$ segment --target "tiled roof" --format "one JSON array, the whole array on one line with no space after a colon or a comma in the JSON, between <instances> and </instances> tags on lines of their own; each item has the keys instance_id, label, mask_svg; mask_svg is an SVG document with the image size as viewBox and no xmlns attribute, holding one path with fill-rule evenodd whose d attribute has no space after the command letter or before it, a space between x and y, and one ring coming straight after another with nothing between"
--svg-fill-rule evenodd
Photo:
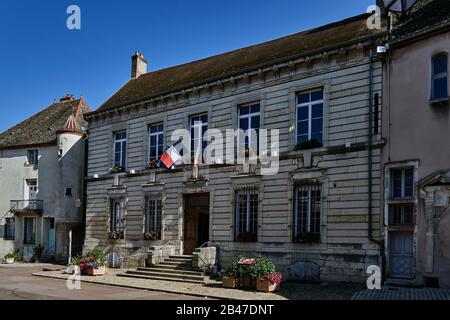
<instances>
[{"instance_id":1,"label":"tiled roof","mask_svg":"<svg viewBox=\"0 0 450 320\"><path fill-rule=\"evenodd\" d=\"M400 41L442 26L450 24L450 0L419 0L412 9L411 13L399 19L393 29L392 34L394 41Z\"/></svg>"},{"instance_id":2,"label":"tiled roof","mask_svg":"<svg viewBox=\"0 0 450 320\"><path fill-rule=\"evenodd\" d=\"M305 31L271 41L237 50L200 60L145 74L136 79L132 79L121 88L96 111L103 111L126 105L144 99L156 97L186 88L227 77L250 70L255 70L264 65L277 61L286 61L290 58L323 49L331 48L350 41L357 41L378 32L374 30L368 30L366 22L369 15L365 14L321 27Z\"/></svg>"},{"instance_id":3,"label":"tiled roof","mask_svg":"<svg viewBox=\"0 0 450 320\"><path fill-rule=\"evenodd\" d=\"M45 109L27 119L13 127L0 134L0 149L5 148L13 148L23 146L50 144L56 142L56 131L67 129L64 127L70 116L74 114L80 104L81 113L78 117L77 121L79 128L87 125L82 116L82 114L93 111L85 101L81 99L81 106L80 99L77 100L72 100L56 102Z\"/></svg>"}]
</instances>

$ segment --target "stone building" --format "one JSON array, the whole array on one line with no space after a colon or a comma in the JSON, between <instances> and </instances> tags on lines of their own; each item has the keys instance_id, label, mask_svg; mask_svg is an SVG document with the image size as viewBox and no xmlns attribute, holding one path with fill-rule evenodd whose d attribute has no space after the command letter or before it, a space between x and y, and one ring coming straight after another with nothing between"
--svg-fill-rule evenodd
<instances>
[{"instance_id":1,"label":"stone building","mask_svg":"<svg viewBox=\"0 0 450 320\"><path fill-rule=\"evenodd\" d=\"M365 281L367 266L380 264L380 214L381 108L375 116L371 101L376 94L381 98L382 63L374 51L384 32L367 29L367 14L268 42L162 70L147 73L147 62L141 53L132 56L132 78L97 110L85 115L89 127L85 252L97 246L122 255L125 267L142 266L165 254L186 255L200 252L199 246L215 253L216 261L221 267L233 256L270 256L287 278L317 277L319 269L321 279ZM220 160L212 165L175 165L173 169L155 168L155 162L171 142L170 138L175 129L200 130L207 129L279 129L279 154L271 155L280 163L277 175L262 175L263 165L228 164Z\"/></svg>"},{"instance_id":2,"label":"stone building","mask_svg":"<svg viewBox=\"0 0 450 320\"><path fill-rule=\"evenodd\" d=\"M426 0L417 2L409 13L399 17L389 35L389 51L384 68L383 87L384 98L383 111L383 137L386 143L383 153L383 177L384 193L382 201L384 209L384 230L386 273L389 282L418 285L450 287L450 212L449 205L450 187L449 183L450 133L448 67L450 47L450 2L446 0Z\"/></svg>"},{"instance_id":3,"label":"stone building","mask_svg":"<svg viewBox=\"0 0 450 320\"><path fill-rule=\"evenodd\" d=\"M74 100L72 96L65 97L24 121L0 134L0 258L10 252L19 250L21 258L26 261L33 257L35 247L42 247L42 259L66 261L68 256L69 238L69 230L73 230L73 249L80 251L84 235L82 222L83 212L82 208L83 194L82 178L84 174L85 134L82 129L86 124L83 118L84 113L92 110L83 99Z\"/></svg>"}]
</instances>

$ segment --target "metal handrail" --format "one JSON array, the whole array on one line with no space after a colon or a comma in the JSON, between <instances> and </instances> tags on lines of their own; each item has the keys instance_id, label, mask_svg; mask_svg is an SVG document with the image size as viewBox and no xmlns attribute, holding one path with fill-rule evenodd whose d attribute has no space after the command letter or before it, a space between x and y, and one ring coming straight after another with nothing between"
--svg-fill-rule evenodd
<instances>
[{"instance_id":1,"label":"metal handrail","mask_svg":"<svg viewBox=\"0 0 450 320\"><path fill-rule=\"evenodd\" d=\"M14 210L15 210L15 208L17 204L14 204L4 215L0 217L0 220L4 219L4 218Z\"/></svg>"},{"instance_id":2,"label":"metal handrail","mask_svg":"<svg viewBox=\"0 0 450 320\"><path fill-rule=\"evenodd\" d=\"M31 200L10 200L13 209L11 210L16 210L35 211L42 211L43 209L43 200L40 200L35 199Z\"/></svg>"}]
</instances>

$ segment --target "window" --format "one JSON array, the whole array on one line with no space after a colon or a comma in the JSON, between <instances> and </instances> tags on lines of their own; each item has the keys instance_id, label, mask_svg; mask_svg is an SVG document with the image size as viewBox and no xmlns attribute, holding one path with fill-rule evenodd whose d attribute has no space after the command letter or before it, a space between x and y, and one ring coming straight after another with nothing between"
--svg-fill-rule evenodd
<instances>
[{"instance_id":1,"label":"window","mask_svg":"<svg viewBox=\"0 0 450 320\"><path fill-rule=\"evenodd\" d=\"M448 98L448 54L442 53L437 55L433 58L432 65L432 100L442 99L444 98Z\"/></svg>"},{"instance_id":2,"label":"window","mask_svg":"<svg viewBox=\"0 0 450 320\"><path fill-rule=\"evenodd\" d=\"M65 196L70 197L72 197L72 188L65 188Z\"/></svg>"},{"instance_id":3,"label":"window","mask_svg":"<svg viewBox=\"0 0 450 320\"><path fill-rule=\"evenodd\" d=\"M37 165L38 163L38 151L37 149L33 149L31 150L27 150L27 161L29 165Z\"/></svg>"},{"instance_id":4,"label":"window","mask_svg":"<svg viewBox=\"0 0 450 320\"><path fill-rule=\"evenodd\" d=\"M190 123L191 145L191 155L193 159L197 151L200 153L200 159L203 160L203 153L207 146L207 141L203 139L204 135L208 128L208 115L199 115L190 117Z\"/></svg>"},{"instance_id":5,"label":"window","mask_svg":"<svg viewBox=\"0 0 450 320\"><path fill-rule=\"evenodd\" d=\"M411 167L407 169L395 169L391 170L391 199L412 199L414 196L413 188L414 186L414 171Z\"/></svg>"},{"instance_id":6,"label":"window","mask_svg":"<svg viewBox=\"0 0 450 320\"><path fill-rule=\"evenodd\" d=\"M126 152L127 138L127 134L124 130L123 132L118 132L114 134L114 165L117 167L121 168L125 168L126 164Z\"/></svg>"},{"instance_id":7,"label":"window","mask_svg":"<svg viewBox=\"0 0 450 320\"><path fill-rule=\"evenodd\" d=\"M124 238L125 222L125 214L124 201L120 200L112 200L111 203L111 214L110 227L110 231L115 232L119 235L118 238L122 239Z\"/></svg>"},{"instance_id":8,"label":"window","mask_svg":"<svg viewBox=\"0 0 450 320\"><path fill-rule=\"evenodd\" d=\"M36 236L36 218L30 218L26 217L25 219L24 217L24 235L23 242L24 244L33 245L35 244Z\"/></svg>"},{"instance_id":9,"label":"window","mask_svg":"<svg viewBox=\"0 0 450 320\"><path fill-rule=\"evenodd\" d=\"M297 185L294 190L294 242L320 242L321 204L321 184L306 184L304 185Z\"/></svg>"},{"instance_id":10,"label":"window","mask_svg":"<svg viewBox=\"0 0 450 320\"><path fill-rule=\"evenodd\" d=\"M149 162L156 161L160 160L159 159L162 155L164 151L164 127L163 123L157 123L159 124L150 125L149 128Z\"/></svg>"},{"instance_id":11,"label":"window","mask_svg":"<svg viewBox=\"0 0 450 320\"><path fill-rule=\"evenodd\" d=\"M15 218L6 218L5 230L4 235L4 239L7 240L15 240Z\"/></svg>"},{"instance_id":12,"label":"window","mask_svg":"<svg viewBox=\"0 0 450 320\"><path fill-rule=\"evenodd\" d=\"M147 237L147 235L153 240L161 240L161 228L162 206L162 201L157 199L153 199L149 197L145 197L145 232Z\"/></svg>"},{"instance_id":13,"label":"window","mask_svg":"<svg viewBox=\"0 0 450 320\"><path fill-rule=\"evenodd\" d=\"M236 197L235 210L236 215L235 220L235 240L239 242L257 242L257 233L258 211L258 194L256 189L244 189L236 191L235 196Z\"/></svg>"},{"instance_id":14,"label":"window","mask_svg":"<svg viewBox=\"0 0 450 320\"><path fill-rule=\"evenodd\" d=\"M297 95L296 119L296 136L297 146L301 148L309 145L312 147L319 147L323 145L323 107L324 99L323 90L319 90L300 94Z\"/></svg>"},{"instance_id":15,"label":"window","mask_svg":"<svg viewBox=\"0 0 450 320\"><path fill-rule=\"evenodd\" d=\"M251 150L255 151L256 149L256 154L258 154L259 148L259 139L260 117L260 104L258 103L256 104L244 105L239 108L239 129L244 130L244 136L239 136L239 150ZM255 136L252 137L252 133L252 129L256 135L256 141L255 141Z\"/></svg>"},{"instance_id":16,"label":"window","mask_svg":"<svg viewBox=\"0 0 450 320\"><path fill-rule=\"evenodd\" d=\"M390 200L388 201L389 221L389 226L409 226L413 225L413 217L415 205L414 200L414 168L403 168L401 169L391 169L390 174Z\"/></svg>"}]
</instances>

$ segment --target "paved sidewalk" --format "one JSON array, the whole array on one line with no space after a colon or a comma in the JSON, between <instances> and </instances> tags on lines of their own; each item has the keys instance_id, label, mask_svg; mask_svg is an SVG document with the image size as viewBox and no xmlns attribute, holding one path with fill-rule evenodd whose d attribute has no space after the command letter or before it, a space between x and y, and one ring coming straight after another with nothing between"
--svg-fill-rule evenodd
<instances>
[{"instance_id":1,"label":"paved sidewalk","mask_svg":"<svg viewBox=\"0 0 450 320\"><path fill-rule=\"evenodd\" d=\"M150 290L162 292L221 299L230 300L285 300L289 299L280 294L264 293L232 289L226 289L222 287L220 282L216 282L206 285L168 281L119 277L115 274L123 272L123 270L108 269L107 275L94 277L86 276L81 276L81 282L101 284L130 288ZM34 276L47 277L57 279L68 279L69 275L61 271L42 271L33 273Z\"/></svg>"},{"instance_id":2,"label":"paved sidewalk","mask_svg":"<svg viewBox=\"0 0 450 320\"><path fill-rule=\"evenodd\" d=\"M351 300L450 300L450 290L434 288L410 288L390 287L386 287L381 290L366 290L355 293Z\"/></svg>"}]
</instances>

